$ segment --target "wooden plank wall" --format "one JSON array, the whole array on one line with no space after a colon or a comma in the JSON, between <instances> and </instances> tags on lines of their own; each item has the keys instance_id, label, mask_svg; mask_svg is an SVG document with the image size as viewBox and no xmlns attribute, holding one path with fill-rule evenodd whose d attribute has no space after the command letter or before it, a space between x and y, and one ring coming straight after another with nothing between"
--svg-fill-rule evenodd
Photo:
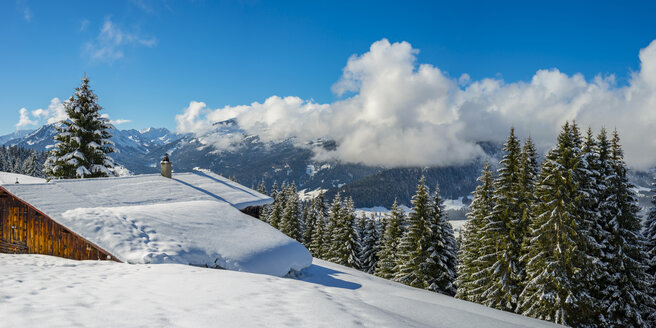
<instances>
[{"instance_id":1,"label":"wooden plank wall","mask_svg":"<svg viewBox=\"0 0 656 328\"><path fill-rule=\"evenodd\" d=\"M109 254L88 242L16 198L0 190L0 253L7 253L42 254L78 260L105 260L114 259Z\"/></svg>"}]
</instances>

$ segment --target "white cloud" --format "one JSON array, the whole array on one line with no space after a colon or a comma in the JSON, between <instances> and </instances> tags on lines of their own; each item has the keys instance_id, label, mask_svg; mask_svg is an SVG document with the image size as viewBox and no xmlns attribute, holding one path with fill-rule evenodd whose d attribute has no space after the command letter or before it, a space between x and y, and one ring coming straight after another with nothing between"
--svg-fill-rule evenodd
<instances>
[{"instance_id":1,"label":"white cloud","mask_svg":"<svg viewBox=\"0 0 656 328\"><path fill-rule=\"evenodd\" d=\"M110 18L106 18L96 39L85 44L84 50L84 54L94 61L108 62L109 63L124 57L124 52L126 47L139 45L149 47L154 47L157 43L157 39L153 37L147 38L139 35L133 31L129 31L116 25Z\"/></svg>"},{"instance_id":2,"label":"white cloud","mask_svg":"<svg viewBox=\"0 0 656 328\"><path fill-rule=\"evenodd\" d=\"M18 111L20 116L19 121L16 125L16 129L31 126L37 126L45 124L50 124L62 121L68 118L64 104L58 97L52 98L49 105L46 109L40 108L29 111L25 108L22 108ZM109 122L114 125L118 125L131 122L131 120L123 119L116 119ZM100 116L109 119L109 115L105 113Z\"/></svg>"},{"instance_id":3,"label":"white cloud","mask_svg":"<svg viewBox=\"0 0 656 328\"><path fill-rule=\"evenodd\" d=\"M110 120L110 123L113 125L119 125L129 123L131 122L131 120L125 119L118 119L116 120Z\"/></svg>"},{"instance_id":4,"label":"white cloud","mask_svg":"<svg viewBox=\"0 0 656 328\"><path fill-rule=\"evenodd\" d=\"M25 108L21 108L19 111L20 116L19 121L16 125L16 129L24 128L24 127L36 125L38 123L29 119L28 110Z\"/></svg>"},{"instance_id":5,"label":"white cloud","mask_svg":"<svg viewBox=\"0 0 656 328\"><path fill-rule=\"evenodd\" d=\"M583 127L618 129L623 140L627 162L636 169L656 166L656 109L656 40L640 52L641 69L633 74L627 86L617 86L613 76L599 76L587 81L581 74L567 75L556 69L538 70L529 82L507 83L497 77L474 81L465 73L459 78L452 78L433 65L416 63L417 51L408 42L391 43L384 39L372 44L368 52L350 57L341 78L331 89L338 95L346 95L344 99L328 104L319 104L298 98L272 96L261 103L211 110L204 103L194 102L176 117L179 132L203 134L213 123L234 117L248 133L257 134L266 141L295 136L300 143L318 138L331 138L339 142L336 151L317 153L319 159L333 158L348 162L388 166L447 165L465 162L483 154L476 141L503 141L512 125L520 136L532 136L543 150L551 146L562 124L567 120L575 120Z\"/></svg>"},{"instance_id":6,"label":"white cloud","mask_svg":"<svg viewBox=\"0 0 656 328\"><path fill-rule=\"evenodd\" d=\"M17 129L23 127L40 125L45 123L49 124L64 120L67 116L64 105L59 98L56 97L51 100L49 105L46 109L40 108L29 111L25 108L21 108L19 111L20 116L19 121L16 125Z\"/></svg>"}]
</instances>

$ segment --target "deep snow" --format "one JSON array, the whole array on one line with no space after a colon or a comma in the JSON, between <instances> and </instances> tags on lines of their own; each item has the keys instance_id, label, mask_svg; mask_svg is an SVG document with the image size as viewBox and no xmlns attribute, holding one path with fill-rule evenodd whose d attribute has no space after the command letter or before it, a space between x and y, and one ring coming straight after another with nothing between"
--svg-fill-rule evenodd
<instances>
[{"instance_id":1,"label":"deep snow","mask_svg":"<svg viewBox=\"0 0 656 328\"><path fill-rule=\"evenodd\" d=\"M292 271L297 271L310 265L312 258L308 250L300 243L286 236L266 223L242 213L237 209L249 206L270 203L272 199L219 176L200 172L174 174L172 180L158 175L144 175L116 178L61 180L40 184L10 184L1 186L12 194L30 204L57 222L110 253L122 262L135 263L174 263L218 267L233 270L283 276Z\"/></svg>"},{"instance_id":2,"label":"deep snow","mask_svg":"<svg viewBox=\"0 0 656 328\"><path fill-rule=\"evenodd\" d=\"M0 315L2 325L22 327L46 326L51 327L272 327L472 327L557 327L552 324L493 309L430 292L408 287L334 264L316 259L300 279L282 278L266 275L202 268L176 264L134 265L103 261L75 261L39 255L16 255L0 254Z\"/></svg>"}]
</instances>

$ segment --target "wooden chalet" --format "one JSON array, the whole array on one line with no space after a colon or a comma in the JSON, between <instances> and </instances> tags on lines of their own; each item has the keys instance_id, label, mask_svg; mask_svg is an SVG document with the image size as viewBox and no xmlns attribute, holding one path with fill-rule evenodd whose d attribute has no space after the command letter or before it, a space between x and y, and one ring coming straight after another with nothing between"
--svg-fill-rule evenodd
<instances>
[{"instance_id":1,"label":"wooden chalet","mask_svg":"<svg viewBox=\"0 0 656 328\"><path fill-rule=\"evenodd\" d=\"M111 260L121 262L131 262L130 255L121 254L120 240L108 240L106 236L121 236L121 217L104 217L100 214L87 217L71 217L70 213L83 209L94 213L94 208L106 209L119 208L127 213L160 204L178 204L182 214L177 214L182 225L189 218L196 224L205 217L208 210L219 218L223 215L239 218L240 213L232 213L237 210L252 216L257 215L261 206L272 202L271 198L210 172L181 173L171 177L170 165L165 173L163 164L163 174L133 176L129 177L68 180L58 180L49 182L30 184L13 183L0 185L0 253L25 254L42 254L78 260ZM167 230L168 226L162 225L165 232L175 241L175 233ZM204 212L198 212L198 207L207 207ZM135 229L134 222L125 229ZM133 232L128 230L125 235Z\"/></svg>"},{"instance_id":2,"label":"wooden chalet","mask_svg":"<svg viewBox=\"0 0 656 328\"><path fill-rule=\"evenodd\" d=\"M78 260L118 260L106 251L81 237L52 219L29 204L12 195L5 189L0 186L0 253L23 254L42 254Z\"/></svg>"}]
</instances>

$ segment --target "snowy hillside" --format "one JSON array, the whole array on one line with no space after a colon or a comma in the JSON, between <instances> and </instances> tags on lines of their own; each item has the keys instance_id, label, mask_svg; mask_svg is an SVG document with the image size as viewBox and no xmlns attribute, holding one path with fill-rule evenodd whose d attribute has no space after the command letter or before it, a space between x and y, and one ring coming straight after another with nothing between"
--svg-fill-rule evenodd
<instances>
[{"instance_id":1,"label":"snowy hillside","mask_svg":"<svg viewBox=\"0 0 656 328\"><path fill-rule=\"evenodd\" d=\"M280 278L271 276L170 264L148 265L132 265L109 262L77 261L38 255L14 255L0 254L0 316L4 325L22 327L42 326L46 322L48 327L208 327L212 326L241 327L440 327L448 328L469 327L557 327L556 325L489 308L438 294L409 287L317 259L300 279Z\"/></svg>"}]
</instances>

